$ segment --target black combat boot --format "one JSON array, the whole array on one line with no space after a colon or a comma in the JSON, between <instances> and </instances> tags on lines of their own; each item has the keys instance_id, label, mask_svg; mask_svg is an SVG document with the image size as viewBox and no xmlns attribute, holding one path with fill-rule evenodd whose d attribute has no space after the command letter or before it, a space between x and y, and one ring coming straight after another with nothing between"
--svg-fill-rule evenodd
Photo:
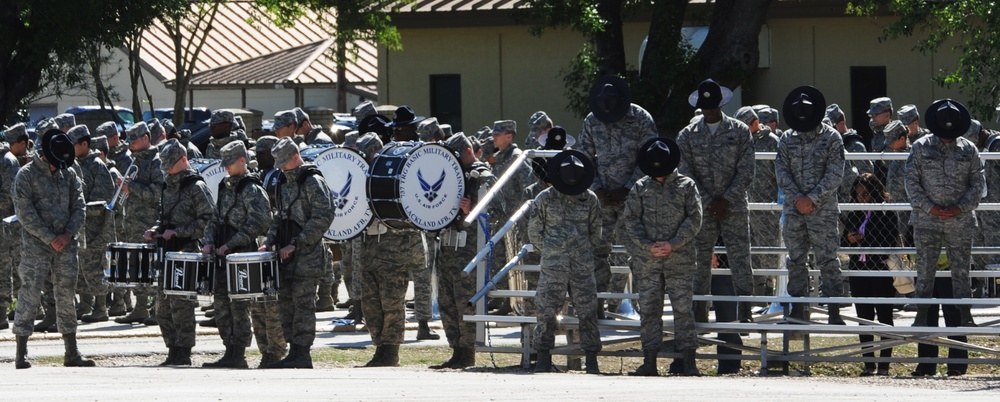
<instances>
[{"instance_id":1,"label":"black combat boot","mask_svg":"<svg viewBox=\"0 0 1000 402\"><path fill-rule=\"evenodd\" d=\"M93 361L84 359L78 350L77 343L76 333L68 333L62 335L65 347L64 366L69 367L93 367L96 365Z\"/></svg>"},{"instance_id":2,"label":"black combat boot","mask_svg":"<svg viewBox=\"0 0 1000 402\"><path fill-rule=\"evenodd\" d=\"M475 351L475 347L459 347L459 356L457 360L450 365L450 368L457 369L463 369L469 367L475 366L476 362Z\"/></svg>"},{"instance_id":3,"label":"black combat boot","mask_svg":"<svg viewBox=\"0 0 1000 402\"><path fill-rule=\"evenodd\" d=\"M237 346L231 346L232 351L231 352L230 359L218 367L224 368L231 368L244 369L249 368L246 358L245 354L246 348L241 345Z\"/></svg>"},{"instance_id":4,"label":"black combat boot","mask_svg":"<svg viewBox=\"0 0 1000 402\"><path fill-rule=\"evenodd\" d=\"M177 353L173 365L180 366L192 366L191 355L192 347L176 347Z\"/></svg>"},{"instance_id":5,"label":"black combat boot","mask_svg":"<svg viewBox=\"0 0 1000 402\"><path fill-rule=\"evenodd\" d=\"M754 321L752 314L752 304L749 302L738 302L738 321L742 323L753 323Z\"/></svg>"},{"instance_id":6,"label":"black combat boot","mask_svg":"<svg viewBox=\"0 0 1000 402\"><path fill-rule=\"evenodd\" d=\"M289 350L287 354L284 358L277 361L267 366L267 368L273 368L277 369L284 368L284 364L288 361L297 359L300 353L300 349L298 345L294 344L289 344Z\"/></svg>"},{"instance_id":7,"label":"black combat boot","mask_svg":"<svg viewBox=\"0 0 1000 402\"><path fill-rule=\"evenodd\" d=\"M829 303L827 307L828 307L828 324L833 325L846 325L845 321L841 318L840 313L840 304L834 303Z\"/></svg>"},{"instance_id":8,"label":"black combat boot","mask_svg":"<svg viewBox=\"0 0 1000 402\"><path fill-rule=\"evenodd\" d=\"M431 329L430 328L427 320L420 320L418 323L418 327L417 340L436 340L440 339L440 335Z\"/></svg>"},{"instance_id":9,"label":"black combat boot","mask_svg":"<svg viewBox=\"0 0 1000 402\"><path fill-rule=\"evenodd\" d=\"M628 374L631 376L658 376L657 359L658 351L650 349L643 349L643 364L634 371Z\"/></svg>"},{"instance_id":10,"label":"black combat boot","mask_svg":"<svg viewBox=\"0 0 1000 402\"><path fill-rule=\"evenodd\" d=\"M380 345L375 347L376 349L371 359L363 367L375 367L379 361L381 361L385 352L385 347Z\"/></svg>"},{"instance_id":11,"label":"black combat boot","mask_svg":"<svg viewBox=\"0 0 1000 402\"><path fill-rule=\"evenodd\" d=\"M90 314L83 315L80 320L85 323L107 322L109 319L107 304L107 298L102 295L96 297Z\"/></svg>"},{"instance_id":12,"label":"black combat boot","mask_svg":"<svg viewBox=\"0 0 1000 402\"><path fill-rule=\"evenodd\" d=\"M298 352L294 358L287 358L281 361L281 368L290 368L313 369L313 364L311 358L310 350L311 346L309 345L297 345Z\"/></svg>"},{"instance_id":13,"label":"black combat boot","mask_svg":"<svg viewBox=\"0 0 1000 402\"><path fill-rule=\"evenodd\" d=\"M461 355L464 351L464 348L458 347L452 347L452 356L446 361L438 365L429 366L430 369L441 369L452 368L452 365L456 363L461 357Z\"/></svg>"},{"instance_id":14,"label":"black combat boot","mask_svg":"<svg viewBox=\"0 0 1000 402\"><path fill-rule=\"evenodd\" d=\"M589 352L585 352L585 357L586 373L591 374L600 374L597 357L597 352L593 352L587 351Z\"/></svg>"},{"instance_id":15,"label":"black combat boot","mask_svg":"<svg viewBox=\"0 0 1000 402\"><path fill-rule=\"evenodd\" d=\"M177 349L179 348L173 347L168 347L168 356L165 361L164 361L158 365L162 367L171 366L175 364L174 362L177 356Z\"/></svg>"},{"instance_id":16,"label":"black combat boot","mask_svg":"<svg viewBox=\"0 0 1000 402\"><path fill-rule=\"evenodd\" d=\"M924 327L928 326L927 321L928 311L930 307L929 305L917 305L916 317L915 318L912 325L914 327Z\"/></svg>"},{"instance_id":17,"label":"black combat boot","mask_svg":"<svg viewBox=\"0 0 1000 402\"><path fill-rule=\"evenodd\" d=\"M229 362L232 357L233 351L233 347L226 345L226 350L224 355L218 360L214 362L207 362L203 363L202 367L211 368L216 368L227 367L225 364Z\"/></svg>"},{"instance_id":18,"label":"black combat boot","mask_svg":"<svg viewBox=\"0 0 1000 402\"><path fill-rule=\"evenodd\" d=\"M331 285L322 283L319 284L318 291L318 299L316 305L316 312L327 312L336 310L335 304L335 300L332 293Z\"/></svg>"},{"instance_id":19,"label":"black combat boot","mask_svg":"<svg viewBox=\"0 0 1000 402\"><path fill-rule=\"evenodd\" d=\"M53 309L44 310L44 317L42 321L36 324L33 329L34 332L49 332L50 328L56 325L56 313L54 307Z\"/></svg>"},{"instance_id":20,"label":"black combat boot","mask_svg":"<svg viewBox=\"0 0 1000 402\"><path fill-rule=\"evenodd\" d=\"M535 373L545 373L552 372L552 358L550 350L538 350L538 357L535 369Z\"/></svg>"},{"instance_id":21,"label":"black combat boot","mask_svg":"<svg viewBox=\"0 0 1000 402\"><path fill-rule=\"evenodd\" d=\"M383 354L381 359L373 363L371 367L399 367L399 349L400 345L383 345Z\"/></svg>"},{"instance_id":22,"label":"black combat boot","mask_svg":"<svg viewBox=\"0 0 1000 402\"><path fill-rule=\"evenodd\" d=\"M965 327L977 327L979 326L975 323L971 313L971 305L959 305L957 307L960 313L960 319L961 323L960 326Z\"/></svg>"},{"instance_id":23,"label":"black combat boot","mask_svg":"<svg viewBox=\"0 0 1000 402\"><path fill-rule=\"evenodd\" d=\"M26 369L31 367L31 364L26 360L27 352L27 346L28 336L16 335L16 356L15 365L16 369Z\"/></svg>"},{"instance_id":24,"label":"black combat boot","mask_svg":"<svg viewBox=\"0 0 1000 402\"><path fill-rule=\"evenodd\" d=\"M695 355L696 355L696 349L687 349L682 352L684 362L683 363L683 376L700 376L700 373L697 367Z\"/></svg>"}]
</instances>

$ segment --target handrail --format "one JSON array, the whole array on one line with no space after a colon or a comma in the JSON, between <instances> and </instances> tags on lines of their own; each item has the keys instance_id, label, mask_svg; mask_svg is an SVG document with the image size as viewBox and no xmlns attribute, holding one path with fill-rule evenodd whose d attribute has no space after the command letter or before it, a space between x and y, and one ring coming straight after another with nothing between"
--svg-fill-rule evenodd
<instances>
[{"instance_id":1,"label":"handrail","mask_svg":"<svg viewBox=\"0 0 1000 402\"><path fill-rule=\"evenodd\" d=\"M491 239L492 244L498 243L503 237L505 233L517 223L529 209L533 202L533 200L527 200L522 205L510 218L506 224L497 231ZM477 263L487 256L490 250L490 247L483 247L478 253L464 269L463 271L463 275L469 275L475 268ZM470 217L472 214L470 211Z\"/></svg>"},{"instance_id":2,"label":"handrail","mask_svg":"<svg viewBox=\"0 0 1000 402\"><path fill-rule=\"evenodd\" d=\"M851 161L856 160L872 160L895 161L906 161L910 155L909 150L905 152L845 152L845 160ZM772 160L776 159L777 152L755 152L755 160ZM979 155L981 160L1000 160L1000 152L980 152Z\"/></svg>"},{"instance_id":3,"label":"handrail","mask_svg":"<svg viewBox=\"0 0 1000 402\"><path fill-rule=\"evenodd\" d=\"M842 211L866 211L870 210L887 211L912 211L913 209L910 203L839 203L839 209ZM762 203L752 202L747 204L750 211L782 211L784 205L777 203ZM980 203L976 209L978 211L996 211L1000 210L1000 203Z\"/></svg>"},{"instance_id":4,"label":"handrail","mask_svg":"<svg viewBox=\"0 0 1000 402\"><path fill-rule=\"evenodd\" d=\"M553 150L549 151L541 150L525 150L518 157L490 189L485 196L481 197L476 206L469 213L463 221L467 224L471 224L501 189L518 170L526 166L524 162L527 158L542 157L548 158L557 155L560 151Z\"/></svg>"},{"instance_id":5,"label":"handrail","mask_svg":"<svg viewBox=\"0 0 1000 402\"><path fill-rule=\"evenodd\" d=\"M483 297L515 266L522 260L525 255L533 250L533 246L529 243L524 245L514 257L475 294L468 302L468 306L474 306L477 301Z\"/></svg>"}]
</instances>

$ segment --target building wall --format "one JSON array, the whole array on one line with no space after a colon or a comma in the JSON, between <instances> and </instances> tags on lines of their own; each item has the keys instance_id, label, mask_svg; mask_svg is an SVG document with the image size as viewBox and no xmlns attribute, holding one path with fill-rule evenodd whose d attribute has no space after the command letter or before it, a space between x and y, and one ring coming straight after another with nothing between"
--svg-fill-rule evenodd
<instances>
[{"instance_id":1,"label":"building wall","mask_svg":"<svg viewBox=\"0 0 1000 402\"><path fill-rule=\"evenodd\" d=\"M519 123L519 139L527 133L527 120L536 111L545 110L555 122L573 133L579 132L583 120L567 112L563 85L559 71L567 66L585 41L580 34L566 30L548 30L540 37L531 36L526 27L520 26L502 27L423 29L401 30L403 51L391 51L381 48L379 52L379 98L381 104L410 105L420 115L430 115L430 76L437 74L461 74L462 120L465 133L473 133L480 127L501 119L513 119ZM626 49L629 65L637 65L639 49L648 27L648 23L632 23L625 26Z\"/></svg>"}]
</instances>

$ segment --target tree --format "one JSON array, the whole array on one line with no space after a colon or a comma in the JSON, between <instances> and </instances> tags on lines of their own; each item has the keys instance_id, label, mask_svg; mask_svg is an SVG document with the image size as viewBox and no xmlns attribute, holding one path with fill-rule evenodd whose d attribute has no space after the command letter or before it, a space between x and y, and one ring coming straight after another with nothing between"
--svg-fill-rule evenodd
<instances>
[{"instance_id":1,"label":"tree","mask_svg":"<svg viewBox=\"0 0 1000 402\"><path fill-rule=\"evenodd\" d=\"M103 45L116 46L121 43L124 33L136 27L148 24L163 8L164 0L135 1L131 0L75 0L70 8L62 0L0 0L0 120L7 121L14 119L27 102L46 88L53 88L57 91L77 86L90 79L87 45Z\"/></svg>"},{"instance_id":2,"label":"tree","mask_svg":"<svg viewBox=\"0 0 1000 402\"><path fill-rule=\"evenodd\" d=\"M862 16L867 16L873 19L881 18L885 11L900 18L885 27L880 40L914 37L920 38L913 49L929 55L940 50L950 50L959 55L957 65L952 68L939 70L934 78L937 84L943 87L957 85L962 93L968 97L968 107L975 116L993 116L997 100L1000 96L1000 35L1000 18L996 10L996 3L991 1L963 0L912 1L898 0L859 0L849 3L847 12Z\"/></svg>"},{"instance_id":3,"label":"tree","mask_svg":"<svg viewBox=\"0 0 1000 402\"><path fill-rule=\"evenodd\" d=\"M210 0L208 1L180 1L171 9L162 15L158 16L173 44L174 56L174 107L173 122L177 127L184 122L184 112L189 84L197 66L197 62L207 38L211 31L222 0Z\"/></svg>"},{"instance_id":4,"label":"tree","mask_svg":"<svg viewBox=\"0 0 1000 402\"><path fill-rule=\"evenodd\" d=\"M635 103L643 105L653 116L661 133L673 135L686 125L694 110L687 102L688 95L703 79L712 78L730 88L737 88L755 71L759 59L758 36L771 0L717 0L708 17L709 32L704 43L696 52L681 39L681 31L690 0L633 1L617 0L526 0L526 9L516 14L515 19L533 22L532 33L541 34L544 27L568 27L583 34L587 43L563 74L572 111L583 117L588 111L586 97L593 80L607 73L624 76L632 85ZM623 19L640 11L649 14L651 18L647 44L639 73L627 68L624 50Z\"/></svg>"},{"instance_id":5,"label":"tree","mask_svg":"<svg viewBox=\"0 0 1000 402\"><path fill-rule=\"evenodd\" d=\"M333 50L327 56L333 58L337 66L338 96L337 111L346 112L347 87L346 68L347 63L356 59L358 55L358 50L355 45L358 41L372 41L385 46L391 50L401 50L401 44L399 34L386 11L394 7L399 7L413 1L383 0L364 1L348 0L257 0L257 4L264 8L273 22L285 26L293 24L296 20L310 15L335 38ZM330 26L327 22L332 13L335 24Z\"/></svg>"}]
</instances>

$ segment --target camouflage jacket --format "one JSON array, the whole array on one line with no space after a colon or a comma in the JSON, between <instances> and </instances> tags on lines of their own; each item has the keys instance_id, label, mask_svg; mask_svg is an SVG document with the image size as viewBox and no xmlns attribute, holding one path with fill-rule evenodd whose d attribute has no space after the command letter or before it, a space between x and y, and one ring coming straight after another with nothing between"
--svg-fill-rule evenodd
<instances>
[{"instance_id":1,"label":"camouflage jacket","mask_svg":"<svg viewBox=\"0 0 1000 402\"><path fill-rule=\"evenodd\" d=\"M191 239L185 243L185 250L195 247L188 247L190 243L200 239L204 236L207 227L213 219L215 206L209 189L204 180L200 180L186 183L188 178L198 174L193 168L174 174L167 175L161 200L159 217L154 228L161 233L163 229L174 229L178 238Z\"/></svg>"},{"instance_id":2,"label":"camouflage jacket","mask_svg":"<svg viewBox=\"0 0 1000 402\"><path fill-rule=\"evenodd\" d=\"M644 142L657 137L656 125L650 114L640 106L632 104L630 110L621 121L609 124L600 121L591 113L585 119L580 137L578 148L592 159L596 167L596 176L590 189L594 190L598 189L615 190L621 188L630 188L634 182L643 176L636 163L639 148Z\"/></svg>"},{"instance_id":3,"label":"camouflage jacket","mask_svg":"<svg viewBox=\"0 0 1000 402\"><path fill-rule=\"evenodd\" d=\"M212 221L206 229L203 244L221 247L225 245L233 252L240 252L257 251L257 238L265 234L272 219L267 195L262 186L251 177L245 175L236 177L226 177L219 187L218 200ZM230 238L221 244L217 244L221 230L227 226L236 233L230 233ZM238 188L243 179L249 180L243 183L242 188Z\"/></svg>"},{"instance_id":4,"label":"camouflage jacket","mask_svg":"<svg viewBox=\"0 0 1000 402\"><path fill-rule=\"evenodd\" d=\"M528 230L529 238L534 247L540 250L543 270L569 271L573 267L589 267L593 271L594 251L601 244L602 220L601 206L595 194L589 190L577 196L564 195L551 187L541 192L536 198L531 213Z\"/></svg>"},{"instance_id":5,"label":"camouflage jacket","mask_svg":"<svg viewBox=\"0 0 1000 402\"><path fill-rule=\"evenodd\" d=\"M204 154L204 158L215 159L221 159L221 155L219 155L219 151L226 145L234 141L240 140L240 137L234 132L227 136L220 138L211 138Z\"/></svg>"},{"instance_id":6,"label":"camouflage jacket","mask_svg":"<svg viewBox=\"0 0 1000 402\"><path fill-rule=\"evenodd\" d=\"M853 161L846 161L844 165L844 173L841 180L841 186L839 192L839 201L849 202L851 193L855 182L859 175L866 173L874 173L874 165L872 161L866 160L855 160ZM846 153L863 153L867 151L862 138L855 130L851 129L842 135L842 139ZM887 146L886 151L891 150Z\"/></svg>"},{"instance_id":7,"label":"camouflage jacket","mask_svg":"<svg viewBox=\"0 0 1000 402\"><path fill-rule=\"evenodd\" d=\"M21 167L17 159L9 150L5 143L0 143L0 173L0 215L4 218L14 214L14 206L12 196L12 187L16 176Z\"/></svg>"},{"instance_id":8,"label":"camouflage jacket","mask_svg":"<svg viewBox=\"0 0 1000 402\"><path fill-rule=\"evenodd\" d=\"M653 258L649 250L656 241L668 241L674 249L670 257L687 256L693 260L695 253L695 248L691 243L702 226L702 206L697 187L693 180L674 171L662 183L649 176L644 177L636 182L626 199L623 218L626 231L626 248L632 256L643 262L650 262Z\"/></svg>"},{"instance_id":9,"label":"camouflage jacket","mask_svg":"<svg viewBox=\"0 0 1000 402\"><path fill-rule=\"evenodd\" d=\"M886 190L892 198L892 202L901 203L908 202L909 199L906 193L905 176L905 170L906 160L895 160L893 161L884 161L886 168ZM885 152L902 153L909 153L911 148L909 141L903 148L896 150L886 146Z\"/></svg>"},{"instance_id":10,"label":"camouflage jacket","mask_svg":"<svg viewBox=\"0 0 1000 402\"><path fill-rule=\"evenodd\" d=\"M41 257L41 254L50 255L57 253L49 244L63 233L70 233L76 238L85 223L85 204L82 181L72 170L66 169L51 172L48 163L36 155L29 164L24 166L16 175L13 187L13 199L15 210L22 227L21 252L23 256ZM76 246L75 240L66 250L76 251Z\"/></svg>"},{"instance_id":11,"label":"camouflage jacket","mask_svg":"<svg viewBox=\"0 0 1000 402\"><path fill-rule=\"evenodd\" d=\"M76 160L79 164L83 184L84 198L87 203L101 201L105 203L110 202L115 190L115 186L110 171L100 158L100 152L92 149L89 154ZM95 247L103 247L103 245L93 244L104 242L107 228L109 214L104 206L96 205L87 207L86 240Z\"/></svg>"},{"instance_id":12,"label":"camouflage jacket","mask_svg":"<svg viewBox=\"0 0 1000 402\"><path fill-rule=\"evenodd\" d=\"M922 137L914 144L906 163L906 188L913 210L910 223L915 226L930 225L941 222L966 228L976 227L975 210L978 206L986 185L983 165L975 145L961 136L946 145L936 135ZM957 216L945 221L930 214L930 210L936 206L942 207L957 206L963 211Z\"/></svg>"},{"instance_id":13,"label":"camouflage jacket","mask_svg":"<svg viewBox=\"0 0 1000 402\"><path fill-rule=\"evenodd\" d=\"M329 135L325 133L320 125L314 125L312 129L307 133L305 134L304 141L307 145L311 145L328 144L332 145L334 142Z\"/></svg>"},{"instance_id":14,"label":"camouflage jacket","mask_svg":"<svg viewBox=\"0 0 1000 402\"><path fill-rule=\"evenodd\" d=\"M133 163L138 169L136 178L129 183L129 197L122 206L124 213L124 241L143 242L143 233L157 222L159 211L160 201L164 184L164 174L161 168L161 162L158 156L157 148L151 148L133 153Z\"/></svg>"},{"instance_id":15,"label":"camouflage jacket","mask_svg":"<svg viewBox=\"0 0 1000 402\"><path fill-rule=\"evenodd\" d=\"M530 166L524 165L510 178L491 203L491 220L495 223L506 222L509 217L520 205L524 201L523 192L528 185L532 174ZM507 148L495 154L494 163L491 167L493 176L498 180L512 166L515 161L523 152L514 143Z\"/></svg>"},{"instance_id":16,"label":"camouflage jacket","mask_svg":"<svg viewBox=\"0 0 1000 402\"><path fill-rule=\"evenodd\" d=\"M987 195L983 198L983 202L995 203L1000 202L1000 160L985 160L984 163L986 181ZM984 147L983 152L1000 152L1000 132L989 130L989 136Z\"/></svg>"},{"instance_id":17,"label":"camouflage jacket","mask_svg":"<svg viewBox=\"0 0 1000 402\"><path fill-rule=\"evenodd\" d=\"M185 146L187 150L187 156L189 160L198 159L203 158L203 155L199 149L193 143L189 142Z\"/></svg>"},{"instance_id":18,"label":"camouflage jacket","mask_svg":"<svg viewBox=\"0 0 1000 402\"><path fill-rule=\"evenodd\" d=\"M463 166L463 170L465 183L465 196L469 197L470 201L470 212L478 203L481 186L488 185L492 186L496 182L497 177L493 175L489 165L481 161L477 161L468 167ZM464 230L471 226L464 223L465 216L460 209L459 215L456 219L449 227ZM490 220L495 221L492 216ZM513 213L512 210L507 213Z\"/></svg>"},{"instance_id":19,"label":"camouflage jacket","mask_svg":"<svg viewBox=\"0 0 1000 402\"><path fill-rule=\"evenodd\" d=\"M779 141L775 169L779 186L784 193L785 199L783 210L786 214L799 214L793 201L800 196L806 196L811 199L818 211L839 211L838 192L844 172L845 154L841 135L831 127L821 123L816 130L804 133L792 130L786 131Z\"/></svg>"},{"instance_id":20,"label":"camouflage jacket","mask_svg":"<svg viewBox=\"0 0 1000 402\"><path fill-rule=\"evenodd\" d=\"M715 134L711 133L703 117L699 117L695 122L682 129L677 138L677 143L681 151L681 159L677 172L694 180L705 205L714 200L724 198L730 202L729 211L747 211L748 196L747 192L754 178L755 172L754 141L747 126L739 120L724 115Z\"/></svg>"},{"instance_id":21,"label":"camouflage jacket","mask_svg":"<svg viewBox=\"0 0 1000 402\"><path fill-rule=\"evenodd\" d=\"M775 175L774 164L774 160L766 159L757 159L755 162L755 175L748 192L749 202L776 202L778 194L777 180ZM768 127L761 125L761 130L754 134L754 148L755 152L776 152L779 139L777 135L773 134Z\"/></svg>"},{"instance_id":22,"label":"camouflage jacket","mask_svg":"<svg viewBox=\"0 0 1000 402\"><path fill-rule=\"evenodd\" d=\"M876 126L869 120L869 126L872 131L872 137L871 141L872 147L872 152L884 152L886 149L888 144L887 139L884 132L884 128L889 125Z\"/></svg>"},{"instance_id":23,"label":"camouflage jacket","mask_svg":"<svg viewBox=\"0 0 1000 402\"><path fill-rule=\"evenodd\" d=\"M127 145L122 144L117 147L110 149L108 154L106 155L107 159L114 161L116 169L123 173L130 167L133 162L133 156Z\"/></svg>"},{"instance_id":24,"label":"camouflage jacket","mask_svg":"<svg viewBox=\"0 0 1000 402\"><path fill-rule=\"evenodd\" d=\"M266 236L265 245L277 245L279 229L283 220L293 221L303 229L294 239L296 246L293 263L287 268L304 277L320 277L326 273L333 254L322 242L324 235L332 223L335 215L331 192L322 176L312 175L302 178L302 184L299 183L300 178L309 168L316 168L311 164L305 164L297 168L284 172L285 182L279 186L276 203L278 207Z\"/></svg>"}]
</instances>

